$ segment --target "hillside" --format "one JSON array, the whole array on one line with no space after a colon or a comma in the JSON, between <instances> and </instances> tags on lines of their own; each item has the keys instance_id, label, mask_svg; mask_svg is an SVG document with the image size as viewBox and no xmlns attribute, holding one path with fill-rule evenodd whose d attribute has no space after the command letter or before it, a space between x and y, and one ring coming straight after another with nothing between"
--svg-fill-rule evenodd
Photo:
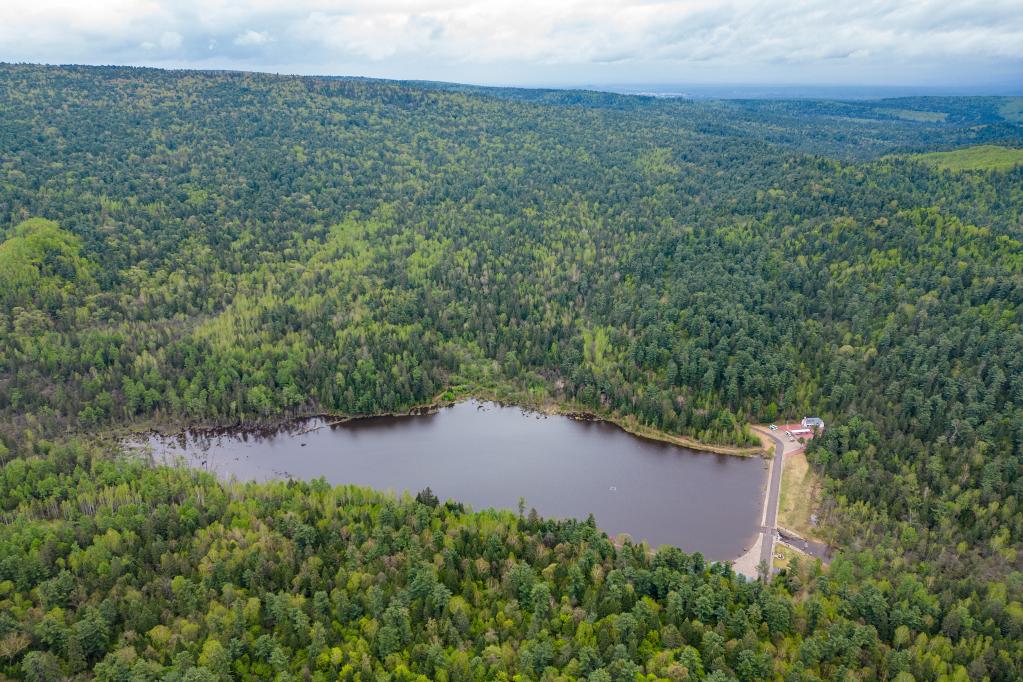
<instances>
[{"instance_id":1,"label":"hillside","mask_svg":"<svg viewBox=\"0 0 1023 682\"><path fill-rule=\"evenodd\" d=\"M604 94L148 69L3 65L0 72L0 459L4 460L0 574L0 669L9 676L45 679L93 670L103 679L204 679L316 675L366 680L387 669L395 679L512 679L636 679L637 669L655 679L1019 679L1023 674L1023 330L1023 169L942 171L926 161L930 152L977 145L1023 146L1013 101L990 98L916 98L875 102L690 102ZM140 468L117 457L111 434L148 425L253 423L315 413L383 414L466 393L582 409L710 443L742 446L756 441L746 424L820 413L830 426L807 454L824 483L821 533L843 551L826 575L804 566L761 586L672 551L616 550L591 526L483 515L310 484L235 487L182 471ZM266 566L266 552L289 560Z\"/></svg>"}]
</instances>

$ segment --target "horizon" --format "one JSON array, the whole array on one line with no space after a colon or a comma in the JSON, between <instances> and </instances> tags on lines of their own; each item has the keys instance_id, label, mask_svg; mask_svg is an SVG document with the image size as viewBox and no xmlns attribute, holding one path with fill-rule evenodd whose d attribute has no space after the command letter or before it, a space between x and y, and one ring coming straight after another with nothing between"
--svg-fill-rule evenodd
<instances>
[{"instance_id":1,"label":"horizon","mask_svg":"<svg viewBox=\"0 0 1023 682\"><path fill-rule=\"evenodd\" d=\"M171 69L230 70L314 76L331 74L408 81L420 80L496 87L630 89L653 85L663 88L737 87L881 89L1014 94L1023 92L1023 15L1016 0L993 0L950 5L939 0L898 0L882 5L837 6L824 0L796 3L785 0L679 0L664 2L641 0L558 1L510 0L386 0L295 0L284 8L272 2L241 0L99 0L87 4L56 0L36 0L30 9L0 5L0 61L51 64L117 64Z\"/></svg>"},{"instance_id":2,"label":"horizon","mask_svg":"<svg viewBox=\"0 0 1023 682\"><path fill-rule=\"evenodd\" d=\"M285 77L339 79L356 79L387 82L435 84L480 88L540 90L589 91L634 96L649 96L666 99L834 99L865 100L907 97L1016 97L1023 96L1023 83L998 82L978 84L942 86L916 83L890 84L862 82L840 83L814 82L755 82L735 81L649 82L544 82L528 83L495 81L485 82L367 75L355 73L295 72L254 69L156 65L140 63L108 63L13 61L0 59L0 66L38 66L60 68L133 68L175 72L234 73L271 75Z\"/></svg>"}]
</instances>

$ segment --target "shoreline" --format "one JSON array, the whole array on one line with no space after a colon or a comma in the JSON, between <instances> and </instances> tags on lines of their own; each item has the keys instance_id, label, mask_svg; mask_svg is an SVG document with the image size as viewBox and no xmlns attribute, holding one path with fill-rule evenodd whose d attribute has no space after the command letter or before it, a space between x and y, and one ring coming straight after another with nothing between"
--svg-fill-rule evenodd
<instances>
[{"instance_id":1,"label":"shoreline","mask_svg":"<svg viewBox=\"0 0 1023 682\"><path fill-rule=\"evenodd\" d=\"M673 434L639 424L633 416L604 415L555 401L547 401L540 403L534 401L502 399L492 392L485 389L477 389L444 402L440 407L450 406L466 400L490 401L503 406L517 407L550 416L562 416L581 421L604 422L615 426L635 437L668 443L702 453L718 454L748 458L758 456L771 458L770 448L759 433L754 431L761 439L761 445L744 447L700 442L690 437Z\"/></svg>"},{"instance_id":2,"label":"shoreline","mask_svg":"<svg viewBox=\"0 0 1023 682\"><path fill-rule=\"evenodd\" d=\"M681 447L700 452L748 458L760 456L766 458L768 454L763 447L746 447L719 445L706 443L687 437L668 433L645 426L630 424L627 419L615 419L596 416L596 420L606 422L616 426L636 437L670 443Z\"/></svg>"},{"instance_id":3,"label":"shoreline","mask_svg":"<svg viewBox=\"0 0 1023 682\"><path fill-rule=\"evenodd\" d=\"M689 438L666 433L637 424L629 418L605 417L589 411L573 409L568 405L551 403L540 406L507 401L474 393L418 405L407 410L363 415L350 415L322 413L237 424L232 426L167 424L122 430L120 434L107 433L128 452L138 445L145 446L147 438L154 436L171 441L180 438L215 439L224 436L235 437L247 435L259 438L277 435L301 436L326 428L331 428L356 421L380 418L398 418L436 414L444 409L463 404L474 406L488 404L521 410L525 414L562 417L581 422L606 423L634 437L650 441L662 442L695 451L750 459L759 456L769 463L772 458L758 447L742 448L701 443ZM750 547L759 551L759 532L755 532L737 556L712 560L716 563L740 564ZM637 541L631 533L609 534L608 538L619 548L628 542L634 545L646 544L651 552L658 548L644 539ZM289 472L278 472L281 478L292 478ZM770 488L770 471L766 487Z\"/></svg>"},{"instance_id":4,"label":"shoreline","mask_svg":"<svg viewBox=\"0 0 1023 682\"><path fill-rule=\"evenodd\" d=\"M211 436L238 431L251 433L288 431L300 434L359 420L386 417L407 417L428 415L466 401L492 402L505 407L514 407L549 416L561 416L578 421L603 422L612 425L637 438L667 443L697 452L749 458L759 456L769 460L771 455L766 445L744 447L705 443L689 437L669 433L637 423L633 416L604 415L553 402L541 405L518 401L502 400L486 390L470 392L450 399L439 399L411 407L406 410L353 415L327 412L317 412L286 417L281 416L253 422L238 422L229 425L198 422L192 424L176 423L172 425L147 423L135 425L124 425L107 432L108 435L124 434L119 440L136 438L145 434L156 434L166 437L175 437L190 432ZM324 423L305 429L293 429L299 422L321 419Z\"/></svg>"}]
</instances>

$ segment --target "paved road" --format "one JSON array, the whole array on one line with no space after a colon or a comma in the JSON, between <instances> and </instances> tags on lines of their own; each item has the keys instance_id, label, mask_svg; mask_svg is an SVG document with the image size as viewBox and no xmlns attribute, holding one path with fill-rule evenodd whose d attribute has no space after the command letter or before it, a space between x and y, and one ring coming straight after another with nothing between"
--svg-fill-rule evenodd
<instances>
[{"instance_id":1,"label":"paved road","mask_svg":"<svg viewBox=\"0 0 1023 682\"><path fill-rule=\"evenodd\" d=\"M829 561L831 557L831 549L827 544L804 538L779 526L778 530L779 542L810 556L821 559L825 562Z\"/></svg>"},{"instance_id":2,"label":"paved road","mask_svg":"<svg viewBox=\"0 0 1023 682\"><path fill-rule=\"evenodd\" d=\"M758 566L754 562L772 567L775 543L777 542L814 557L818 557L826 562L830 560L832 550L827 545L811 540L804 539L793 532L779 527L777 521L785 456L803 450L803 444L793 441L786 442L785 436L758 425L751 428L775 441L775 451L770 467L769 481L763 508L759 536L750 550L737 558L734 564L736 570L751 579L758 577Z\"/></svg>"},{"instance_id":3,"label":"paved road","mask_svg":"<svg viewBox=\"0 0 1023 682\"><path fill-rule=\"evenodd\" d=\"M784 461L785 447L783 440L770 430L759 430L769 436L775 441L776 447L772 463L772 469L765 507L765 515L763 521L763 539L761 547L761 561L770 567L772 563L777 518Z\"/></svg>"}]
</instances>

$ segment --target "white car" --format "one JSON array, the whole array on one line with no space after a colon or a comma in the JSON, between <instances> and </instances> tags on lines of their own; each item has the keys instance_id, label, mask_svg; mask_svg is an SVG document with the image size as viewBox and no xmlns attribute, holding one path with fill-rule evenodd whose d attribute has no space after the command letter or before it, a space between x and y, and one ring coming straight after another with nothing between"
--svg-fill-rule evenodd
<instances>
[{"instance_id":1,"label":"white car","mask_svg":"<svg viewBox=\"0 0 1023 682\"><path fill-rule=\"evenodd\" d=\"M778 429L777 425L773 424L772 423L769 427L770 431L774 431L778 430Z\"/></svg>"}]
</instances>

